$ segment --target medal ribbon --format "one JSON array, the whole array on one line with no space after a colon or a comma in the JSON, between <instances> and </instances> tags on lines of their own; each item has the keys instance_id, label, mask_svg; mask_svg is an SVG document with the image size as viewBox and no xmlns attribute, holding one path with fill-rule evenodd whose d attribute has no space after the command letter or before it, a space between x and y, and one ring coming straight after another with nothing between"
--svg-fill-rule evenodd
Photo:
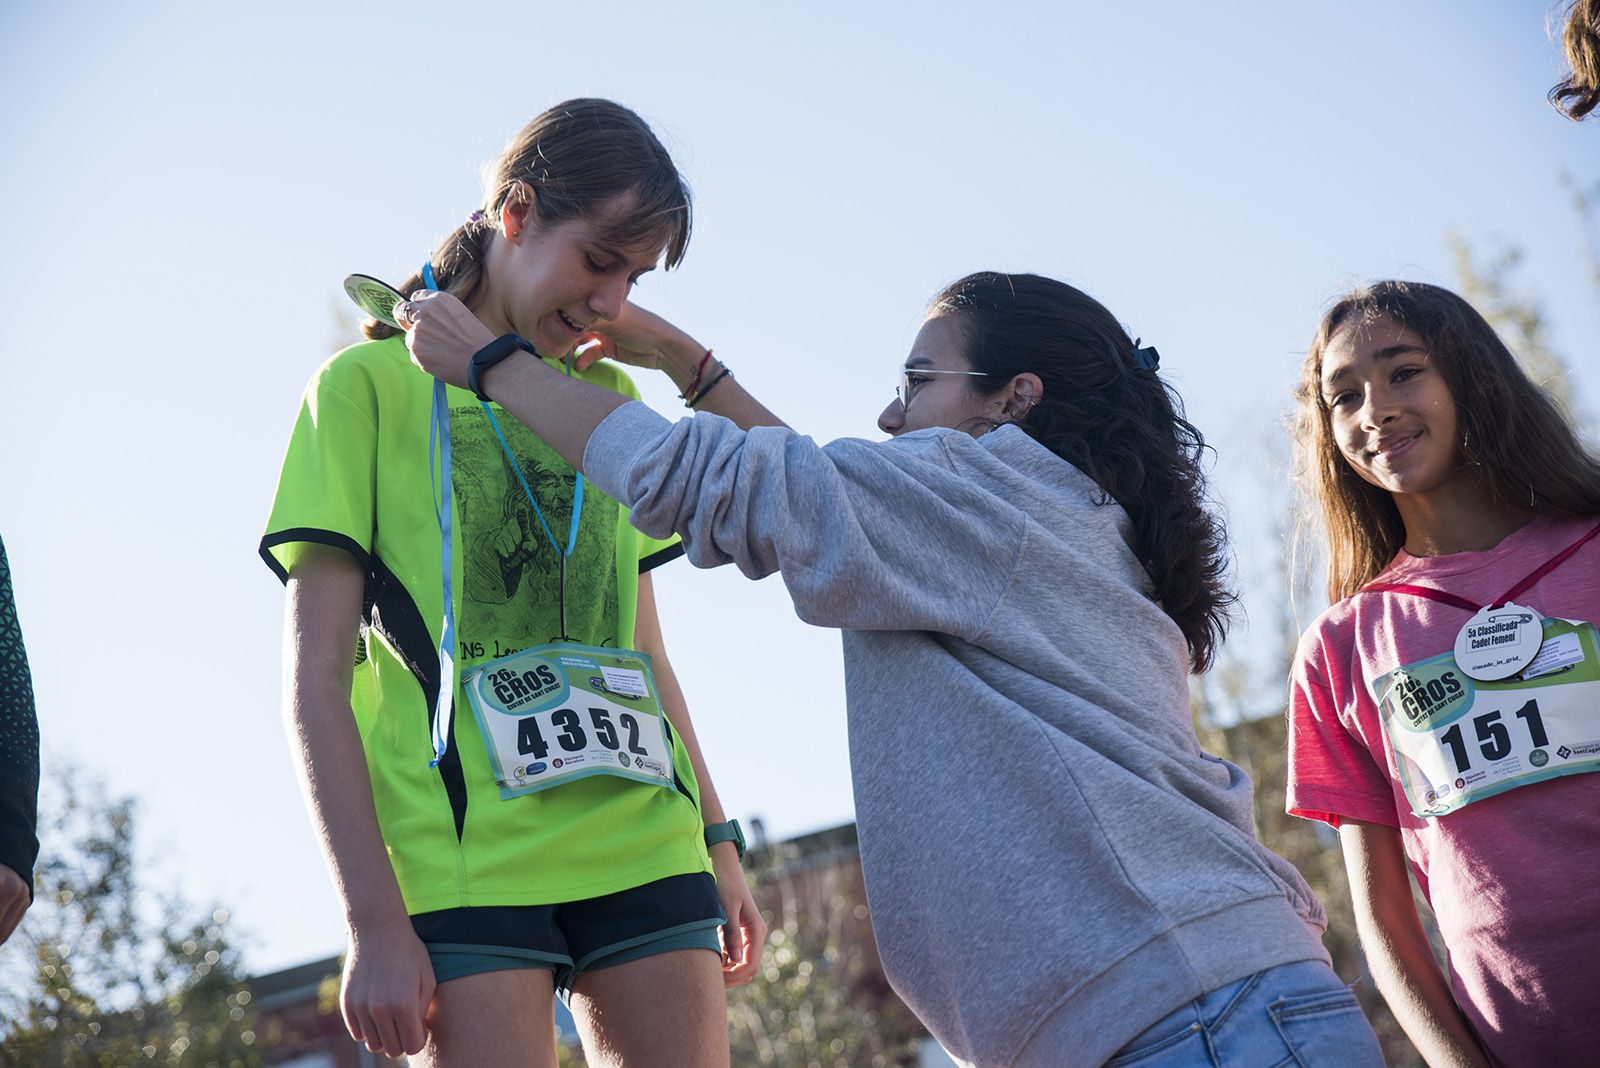
<instances>
[{"instance_id":1,"label":"medal ribbon","mask_svg":"<svg viewBox=\"0 0 1600 1068\"><path fill-rule=\"evenodd\" d=\"M1600 524L1595 526L1584 535L1552 557L1516 584L1502 596L1492 603L1491 607L1498 607L1514 599L1555 569L1582 546L1600 534ZM1410 584L1374 583L1362 588L1358 593L1373 592L1401 593L1433 600L1475 613L1485 607L1470 600L1435 588Z\"/></svg>"},{"instance_id":2,"label":"medal ribbon","mask_svg":"<svg viewBox=\"0 0 1600 1068\"><path fill-rule=\"evenodd\" d=\"M443 618L438 656L440 681L432 719L432 738L434 755L428 766L436 768L447 752L450 743L455 681L455 636L452 581L452 530L453 496L451 431L445 381L436 378L433 385L428 452L430 478L434 507L442 543L442 566ZM422 272L423 283L431 291L439 291L431 263L425 263ZM435 456L438 455L439 473L435 471Z\"/></svg>"},{"instance_id":3,"label":"medal ribbon","mask_svg":"<svg viewBox=\"0 0 1600 1068\"><path fill-rule=\"evenodd\" d=\"M434 755L428 766L436 768L447 752L450 743L455 685L455 635L452 582L452 524L453 502L451 432L446 383L436 378L433 385L429 438L429 471L437 523L441 534L443 614L439 652L440 681L434 707L432 734ZM479 400L549 542L558 555L558 598L560 640L567 641L566 600L567 559L575 549L581 523L584 479L581 472L575 472L574 496L566 548L562 551L488 403ZM440 291L430 262L423 265L422 278L427 290ZM573 372L571 352L566 357L566 372L570 376ZM434 472L436 455L441 473Z\"/></svg>"}]
</instances>

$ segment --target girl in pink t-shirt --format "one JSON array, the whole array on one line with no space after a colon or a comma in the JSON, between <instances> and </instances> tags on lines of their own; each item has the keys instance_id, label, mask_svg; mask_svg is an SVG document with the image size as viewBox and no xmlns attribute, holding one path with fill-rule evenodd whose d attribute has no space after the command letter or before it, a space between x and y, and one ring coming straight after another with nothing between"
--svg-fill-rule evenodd
<instances>
[{"instance_id":1,"label":"girl in pink t-shirt","mask_svg":"<svg viewBox=\"0 0 1600 1068\"><path fill-rule=\"evenodd\" d=\"M1600 533L1600 463L1585 451L1560 411L1526 375L1489 325L1464 300L1436 286L1389 281L1348 294L1326 314L1308 355L1298 398L1300 465L1315 491L1326 529L1331 607L1302 637L1294 666L1290 714L1289 812L1338 827L1362 941L1379 989L1429 1065L1563 1065L1592 1063L1600 1044L1600 783ZM1448 977L1439 968L1412 901L1408 867L1432 905L1449 956Z\"/></svg>"}]
</instances>

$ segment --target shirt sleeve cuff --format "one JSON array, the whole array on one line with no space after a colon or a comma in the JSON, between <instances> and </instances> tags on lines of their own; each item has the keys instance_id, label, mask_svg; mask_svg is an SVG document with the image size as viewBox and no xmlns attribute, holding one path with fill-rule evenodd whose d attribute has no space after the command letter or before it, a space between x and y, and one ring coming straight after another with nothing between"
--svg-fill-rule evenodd
<instances>
[{"instance_id":1,"label":"shirt sleeve cuff","mask_svg":"<svg viewBox=\"0 0 1600 1068\"><path fill-rule=\"evenodd\" d=\"M600 490L630 509L638 502L629 495L628 482L640 456L670 429L671 423L641 401L632 401L615 409L604 418L591 434L583 455L583 469L586 478Z\"/></svg>"},{"instance_id":2,"label":"shirt sleeve cuff","mask_svg":"<svg viewBox=\"0 0 1600 1068\"><path fill-rule=\"evenodd\" d=\"M1333 788L1315 786L1297 785L1289 793L1286 809L1289 814L1297 817L1324 822L1336 828L1345 820L1358 820L1400 829L1400 820L1392 797L1381 798L1352 794Z\"/></svg>"}]
</instances>

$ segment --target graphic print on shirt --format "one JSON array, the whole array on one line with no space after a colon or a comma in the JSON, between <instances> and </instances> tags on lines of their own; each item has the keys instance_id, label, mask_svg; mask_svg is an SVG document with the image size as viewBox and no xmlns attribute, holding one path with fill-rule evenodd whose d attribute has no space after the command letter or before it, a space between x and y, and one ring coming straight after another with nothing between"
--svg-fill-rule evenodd
<instances>
[{"instance_id":1,"label":"graphic print on shirt","mask_svg":"<svg viewBox=\"0 0 1600 1068\"><path fill-rule=\"evenodd\" d=\"M1369 682L1404 792L1417 817L1438 817L1494 794L1558 776L1600 771L1600 633L1593 624L1546 618L1539 653L1520 674L1495 682L1475 680L1461 669L1452 653L1440 654L1385 674Z\"/></svg>"},{"instance_id":2,"label":"graphic print on shirt","mask_svg":"<svg viewBox=\"0 0 1600 1068\"><path fill-rule=\"evenodd\" d=\"M560 638L558 557L482 408L475 405L451 409L454 490L462 535L462 586L458 634L464 667ZM568 636L580 642L605 646L615 640L619 610L614 572L619 504L586 485L577 546L567 562L566 604ZM574 492L574 470L529 430L504 413L496 413L500 428L562 551L567 547Z\"/></svg>"}]
</instances>

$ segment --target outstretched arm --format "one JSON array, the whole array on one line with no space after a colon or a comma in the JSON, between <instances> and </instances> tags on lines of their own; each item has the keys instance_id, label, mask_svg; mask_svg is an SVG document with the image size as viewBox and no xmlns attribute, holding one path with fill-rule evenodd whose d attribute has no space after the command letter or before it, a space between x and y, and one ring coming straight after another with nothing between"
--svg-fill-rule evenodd
<instances>
[{"instance_id":1,"label":"outstretched arm","mask_svg":"<svg viewBox=\"0 0 1600 1068\"><path fill-rule=\"evenodd\" d=\"M1398 830L1382 824L1345 819L1339 829L1361 942L1377 985L1398 1021L1431 1068L1488 1068L1488 1062L1459 1009L1438 966L1416 910L1407 873L1407 862Z\"/></svg>"},{"instance_id":2,"label":"outstretched arm","mask_svg":"<svg viewBox=\"0 0 1600 1068\"><path fill-rule=\"evenodd\" d=\"M930 630L972 639L1010 589L1025 542L1027 515L941 463L946 444L933 437L900 449L846 441L826 449L780 426L741 430L724 418L669 421L616 393L565 375L525 353L516 353L480 375L479 387L628 510L639 529L656 536L680 532L691 562L702 568L734 563L752 579L780 571L801 618L815 625L862 629ZM464 384L472 354L494 338L455 298L440 294L400 306L412 324L406 338L416 364L449 383ZM590 444L603 422L605 437L599 449Z\"/></svg>"},{"instance_id":3,"label":"outstretched arm","mask_svg":"<svg viewBox=\"0 0 1600 1068\"><path fill-rule=\"evenodd\" d=\"M684 331L663 318L635 305L627 304L620 316L589 337L594 342L576 358L578 369L585 369L604 357L638 367L658 369L667 374L682 396L695 403L692 408L726 417L745 430L758 426L784 426L788 425L747 391L712 353Z\"/></svg>"},{"instance_id":4,"label":"outstretched arm","mask_svg":"<svg viewBox=\"0 0 1600 1068\"><path fill-rule=\"evenodd\" d=\"M628 398L558 372L520 351L480 376L479 387L527 427L533 429L572 466L580 469L585 446L596 425ZM453 385L468 389L468 369L472 356L496 337L460 300L445 292L428 292L396 307L414 361L425 371ZM714 358L702 370L699 363L706 352L689 336L653 314L629 307L614 325L627 344L607 335L595 335L600 352L639 366L656 367L667 372L682 390L699 369L703 387L721 372ZM786 425L757 401L730 374L706 394L697 409L725 416L744 428ZM581 365L590 365L600 356L590 350Z\"/></svg>"}]
</instances>

